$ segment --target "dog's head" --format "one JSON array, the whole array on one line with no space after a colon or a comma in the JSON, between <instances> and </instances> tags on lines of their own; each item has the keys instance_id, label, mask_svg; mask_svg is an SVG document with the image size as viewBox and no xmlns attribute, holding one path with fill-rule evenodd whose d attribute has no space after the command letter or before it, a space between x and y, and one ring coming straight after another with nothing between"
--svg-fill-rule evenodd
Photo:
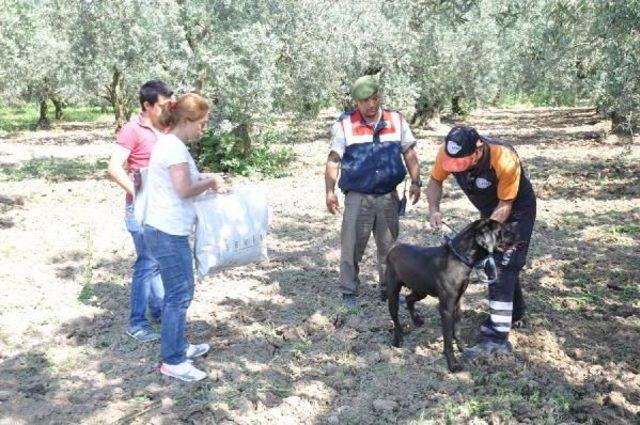
<instances>
[{"instance_id":1,"label":"dog's head","mask_svg":"<svg viewBox=\"0 0 640 425\"><path fill-rule=\"evenodd\" d=\"M504 224L492 219L480 219L473 223L472 227L475 231L475 242L483 248L489 253L493 253L495 250L504 251L515 244L517 236L511 224Z\"/></svg>"}]
</instances>

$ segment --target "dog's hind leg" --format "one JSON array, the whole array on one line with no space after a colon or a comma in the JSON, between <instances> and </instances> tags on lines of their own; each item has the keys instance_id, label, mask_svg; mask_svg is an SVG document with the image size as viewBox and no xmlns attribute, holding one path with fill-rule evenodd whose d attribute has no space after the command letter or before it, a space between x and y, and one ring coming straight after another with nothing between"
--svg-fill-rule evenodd
<instances>
[{"instance_id":1,"label":"dog's hind leg","mask_svg":"<svg viewBox=\"0 0 640 425\"><path fill-rule=\"evenodd\" d=\"M402 284L398 280L393 271L393 268L389 265L386 272L387 278L388 304L389 312L394 324L394 329L392 345L396 347L400 347L402 340L402 329L398 318L399 302L399 295Z\"/></svg>"},{"instance_id":2,"label":"dog's hind leg","mask_svg":"<svg viewBox=\"0 0 640 425\"><path fill-rule=\"evenodd\" d=\"M418 327L424 325L424 321L415 311L415 303L426 297L426 295L421 295L416 293L412 291L406 298L407 307L409 311L412 320L415 326Z\"/></svg>"}]
</instances>

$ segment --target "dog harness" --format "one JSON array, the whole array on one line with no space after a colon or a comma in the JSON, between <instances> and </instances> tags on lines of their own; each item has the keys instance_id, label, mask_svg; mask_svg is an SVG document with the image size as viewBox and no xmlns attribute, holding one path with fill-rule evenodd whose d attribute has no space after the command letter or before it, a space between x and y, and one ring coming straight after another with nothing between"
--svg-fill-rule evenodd
<instances>
[{"instance_id":1,"label":"dog harness","mask_svg":"<svg viewBox=\"0 0 640 425\"><path fill-rule=\"evenodd\" d=\"M492 253L490 253L482 259L476 262L474 262L456 250L453 244L452 238L448 236L444 236L446 245L455 257L469 267L474 268L484 269L487 274L488 279L479 278L479 282L490 285L496 282L498 274L495 260Z\"/></svg>"}]
</instances>

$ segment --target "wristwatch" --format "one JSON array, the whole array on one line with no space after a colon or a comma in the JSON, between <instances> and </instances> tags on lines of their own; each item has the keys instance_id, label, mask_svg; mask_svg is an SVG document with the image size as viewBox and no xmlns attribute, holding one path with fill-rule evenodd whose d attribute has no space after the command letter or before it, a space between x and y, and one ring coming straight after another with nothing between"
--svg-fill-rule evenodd
<instances>
[{"instance_id":1,"label":"wristwatch","mask_svg":"<svg viewBox=\"0 0 640 425\"><path fill-rule=\"evenodd\" d=\"M419 187L422 187L422 182L420 179L416 181L412 181L411 184L411 185L415 185Z\"/></svg>"}]
</instances>

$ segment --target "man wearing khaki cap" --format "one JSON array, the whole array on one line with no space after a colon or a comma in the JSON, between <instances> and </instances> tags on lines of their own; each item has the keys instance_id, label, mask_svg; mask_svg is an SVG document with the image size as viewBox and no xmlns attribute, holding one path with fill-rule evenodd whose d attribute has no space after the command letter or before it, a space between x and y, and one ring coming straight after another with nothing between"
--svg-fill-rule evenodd
<instances>
[{"instance_id":1,"label":"man wearing khaki cap","mask_svg":"<svg viewBox=\"0 0 640 425\"><path fill-rule=\"evenodd\" d=\"M410 196L414 205L419 199L421 186L419 164L415 149L416 141L407 123L399 112L381 108L382 100L377 80L372 76L363 76L354 82L351 93L356 105L355 109L342 114L332 127L331 145L325 172L326 206L333 215L339 211L339 203L335 191L336 182L345 195L345 204L341 232L341 253L339 282L344 304L349 307L355 307L359 283L359 264L372 231L377 247L378 267L381 298L386 298L385 258L399 231L399 200L396 187L406 176L405 164L411 178Z\"/></svg>"}]
</instances>

